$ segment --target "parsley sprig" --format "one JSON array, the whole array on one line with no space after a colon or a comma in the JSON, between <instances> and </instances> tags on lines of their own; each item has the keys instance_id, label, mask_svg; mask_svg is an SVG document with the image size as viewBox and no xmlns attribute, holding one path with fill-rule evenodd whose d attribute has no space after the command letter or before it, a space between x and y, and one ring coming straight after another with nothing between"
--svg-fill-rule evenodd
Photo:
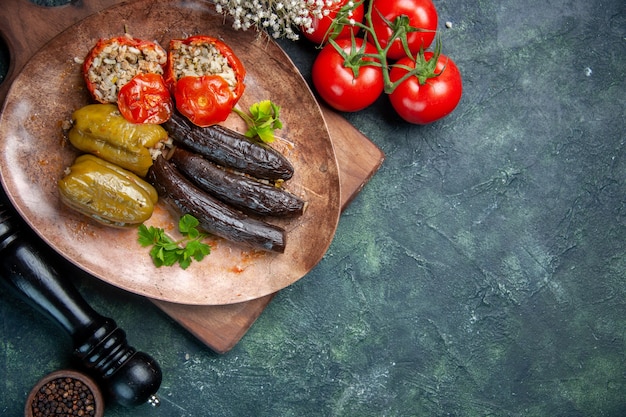
<instances>
[{"instance_id":1,"label":"parsley sprig","mask_svg":"<svg viewBox=\"0 0 626 417\"><path fill-rule=\"evenodd\" d=\"M193 216L189 214L186 214L180 218L178 226L180 232L183 236L182 240L176 241L168 236L162 228L157 228L153 226L147 227L142 223L139 227L139 236L138 240L142 247L147 247L151 246L150 255L156 267L167 266L172 266L178 263L182 269L186 269L191 264L192 260L201 261L206 255L210 254L210 246L200 241L207 236L198 230L199 221Z\"/></svg>"},{"instance_id":2,"label":"parsley sprig","mask_svg":"<svg viewBox=\"0 0 626 417\"><path fill-rule=\"evenodd\" d=\"M275 138L274 134L274 130L282 128L282 123L280 119L279 120L281 107L277 105L270 100L264 100L250 106L249 110L250 115L237 108L232 109L248 124L248 130L244 135L251 138L258 136L263 142L268 143L273 142Z\"/></svg>"}]
</instances>

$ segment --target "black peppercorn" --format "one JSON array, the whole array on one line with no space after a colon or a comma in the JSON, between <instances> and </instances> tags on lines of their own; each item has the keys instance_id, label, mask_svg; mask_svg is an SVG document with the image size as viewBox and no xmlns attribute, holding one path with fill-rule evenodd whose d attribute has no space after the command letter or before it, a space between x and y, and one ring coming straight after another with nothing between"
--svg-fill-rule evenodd
<instances>
[{"instance_id":1,"label":"black peppercorn","mask_svg":"<svg viewBox=\"0 0 626 417\"><path fill-rule=\"evenodd\" d=\"M53 373L42 379L32 390L26 405L26 417L71 416L98 417L103 415L102 395L94 382L84 375L74 371L65 370Z\"/></svg>"}]
</instances>

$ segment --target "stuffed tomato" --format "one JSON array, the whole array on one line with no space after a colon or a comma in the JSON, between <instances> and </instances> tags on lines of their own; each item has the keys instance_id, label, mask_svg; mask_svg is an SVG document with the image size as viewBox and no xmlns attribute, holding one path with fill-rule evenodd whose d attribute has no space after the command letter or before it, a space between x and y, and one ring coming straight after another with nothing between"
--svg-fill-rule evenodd
<instances>
[{"instance_id":1,"label":"stuffed tomato","mask_svg":"<svg viewBox=\"0 0 626 417\"><path fill-rule=\"evenodd\" d=\"M105 104L110 103L116 103L123 116L128 120L134 123L162 123L169 119L173 110L173 103L163 78L164 68L167 61L167 52L157 43L134 38L126 35L105 39L100 39L89 52L83 64L83 76L88 90L96 102Z\"/></svg>"},{"instance_id":2,"label":"stuffed tomato","mask_svg":"<svg viewBox=\"0 0 626 417\"><path fill-rule=\"evenodd\" d=\"M244 92L245 69L242 63L231 48L219 39L202 35L198 35L183 39L175 39L170 41L168 52L168 59L164 77L167 85L173 97L177 110L195 124L203 127L219 123L226 119Z\"/></svg>"}]
</instances>

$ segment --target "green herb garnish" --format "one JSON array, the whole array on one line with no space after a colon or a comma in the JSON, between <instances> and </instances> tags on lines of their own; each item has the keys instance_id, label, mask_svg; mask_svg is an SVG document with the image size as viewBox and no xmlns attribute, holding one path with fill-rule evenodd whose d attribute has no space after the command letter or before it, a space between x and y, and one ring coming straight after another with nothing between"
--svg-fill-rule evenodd
<instances>
[{"instance_id":1,"label":"green herb garnish","mask_svg":"<svg viewBox=\"0 0 626 417\"><path fill-rule=\"evenodd\" d=\"M189 214L186 214L180 218L178 226L180 233L184 236L181 240L175 241L167 235L163 229L150 226L149 228L142 224L138 228L139 236L138 240L141 246L146 247L152 246L150 254L156 267L167 266L171 266L178 263L182 269L186 269L191 264L192 260L201 261L204 257L210 253L210 246L200 241L207 236L197 229L199 222L195 217Z\"/></svg>"},{"instance_id":2,"label":"green herb garnish","mask_svg":"<svg viewBox=\"0 0 626 417\"><path fill-rule=\"evenodd\" d=\"M279 118L279 113L281 108L270 100L265 100L254 104L249 108L250 116L237 108L233 109L248 125L248 130L244 135L251 138L258 136L263 142L268 143L273 142L275 138L274 134L274 130L282 128L282 123Z\"/></svg>"}]
</instances>

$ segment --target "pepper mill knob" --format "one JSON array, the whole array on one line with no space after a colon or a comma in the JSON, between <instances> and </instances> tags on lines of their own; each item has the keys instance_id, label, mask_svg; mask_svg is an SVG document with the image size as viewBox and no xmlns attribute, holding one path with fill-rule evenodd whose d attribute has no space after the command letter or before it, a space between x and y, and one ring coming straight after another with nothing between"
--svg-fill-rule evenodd
<instances>
[{"instance_id":1,"label":"pepper mill knob","mask_svg":"<svg viewBox=\"0 0 626 417\"><path fill-rule=\"evenodd\" d=\"M74 355L83 365L89 373L93 374L105 389L104 390L107 397L124 406L135 406L148 402L154 405L154 395L158 389L162 378L160 367L152 357L142 352L138 352L132 347L127 344L126 335L124 331L116 325L114 321L108 318L103 317L98 321L99 327L89 329L87 333L79 332L74 335Z\"/></svg>"},{"instance_id":2,"label":"pepper mill knob","mask_svg":"<svg viewBox=\"0 0 626 417\"><path fill-rule=\"evenodd\" d=\"M59 273L51 261L57 259L57 255L30 233L26 225L21 225L14 214L9 212L0 200L0 276L21 295L50 316L67 331L72 338L74 349L73 355L93 378L97 381L108 398L124 406L130 407L146 403L158 404L155 395L161 383L162 375L159 365L152 357L145 353L137 351L127 343L125 332L110 318L101 315L91 308L68 279ZM29 239L25 238L28 233Z\"/></svg>"}]
</instances>

